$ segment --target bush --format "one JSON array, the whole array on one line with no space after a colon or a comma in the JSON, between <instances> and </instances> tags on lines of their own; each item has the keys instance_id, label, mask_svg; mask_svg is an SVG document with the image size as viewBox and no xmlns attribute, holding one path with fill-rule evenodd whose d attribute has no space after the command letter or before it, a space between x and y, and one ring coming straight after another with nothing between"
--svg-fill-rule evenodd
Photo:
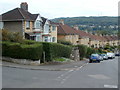
<instances>
[{"instance_id":1,"label":"bush","mask_svg":"<svg viewBox=\"0 0 120 90\"><path fill-rule=\"evenodd\" d=\"M68 45L72 45L72 43L68 41L58 40L57 42L61 44Z\"/></svg>"},{"instance_id":2,"label":"bush","mask_svg":"<svg viewBox=\"0 0 120 90\"><path fill-rule=\"evenodd\" d=\"M51 61L55 58L63 57L68 58L69 58L72 50L72 47L60 44L56 43L49 43L43 42L43 49L45 53L45 57L46 61Z\"/></svg>"},{"instance_id":3,"label":"bush","mask_svg":"<svg viewBox=\"0 0 120 90\"><path fill-rule=\"evenodd\" d=\"M33 40L22 40L24 41L20 43L22 44L26 44L28 45L35 44L41 44L41 42L37 42Z\"/></svg>"},{"instance_id":4,"label":"bush","mask_svg":"<svg viewBox=\"0 0 120 90\"><path fill-rule=\"evenodd\" d=\"M93 53L95 53L95 49L93 48L88 47L87 50L86 57L89 58L89 56Z\"/></svg>"},{"instance_id":5,"label":"bush","mask_svg":"<svg viewBox=\"0 0 120 90\"><path fill-rule=\"evenodd\" d=\"M83 45L77 45L77 46L79 50L80 57L81 61L85 56L86 58L87 50L87 46Z\"/></svg>"},{"instance_id":6,"label":"bush","mask_svg":"<svg viewBox=\"0 0 120 90\"><path fill-rule=\"evenodd\" d=\"M22 42L23 40L23 39L19 32L10 32L7 30L2 30L2 41L6 41L17 42Z\"/></svg>"},{"instance_id":7,"label":"bush","mask_svg":"<svg viewBox=\"0 0 120 90\"><path fill-rule=\"evenodd\" d=\"M5 56L12 57L13 58L24 59L28 59L37 60L42 58L42 51L43 53L42 48L42 44L37 44L29 45L25 45L18 43L6 42L2 42L2 55Z\"/></svg>"}]
</instances>

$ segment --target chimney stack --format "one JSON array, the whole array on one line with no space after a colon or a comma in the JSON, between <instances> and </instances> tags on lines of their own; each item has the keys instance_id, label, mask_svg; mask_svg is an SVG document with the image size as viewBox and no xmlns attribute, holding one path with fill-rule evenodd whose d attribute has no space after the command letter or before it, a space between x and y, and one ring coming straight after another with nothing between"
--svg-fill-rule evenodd
<instances>
[{"instance_id":1,"label":"chimney stack","mask_svg":"<svg viewBox=\"0 0 120 90\"><path fill-rule=\"evenodd\" d=\"M28 11L28 6L27 2L22 2L20 5L20 7L26 11Z\"/></svg>"},{"instance_id":2,"label":"chimney stack","mask_svg":"<svg viewBox=\"0 0 120 90\"><path fill-rule=\"evenodd\" d=\"M79 30L79 28L76 24L74 27L74 29Z\"/></svg>"},{"instance_id":3,"label":"chimney stack","mask_svg":"<svg viewBox=\"0 0 120 90\"><path fill-rule=\"evenodd\" d=\"M58 22L61 23L63 26L64 24L64 20L62 19Z\"/></svg>"}]
</instances>

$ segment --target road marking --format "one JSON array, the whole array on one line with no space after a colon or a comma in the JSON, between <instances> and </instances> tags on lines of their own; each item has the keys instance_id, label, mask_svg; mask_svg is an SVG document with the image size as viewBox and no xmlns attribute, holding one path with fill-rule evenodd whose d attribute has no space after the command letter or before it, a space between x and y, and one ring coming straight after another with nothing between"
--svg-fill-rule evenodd
<instances>
[{"instance_id":1,"label":"road marking","mask_svg":"<svg viewBox=\"0 0 120 90\"><path fill-rule=\"evenodd\" d=\"M74 69L70 70L67 72L71 72L75 70L72 70Z\"/></svg>"},{"instance_id":2,"label":"road marking","mask_svg":"<svg viewBox=\"0 0 120 90\"><path fill-rule=\"evenodd\" d=\"M84 66L80 66L79 69L80 69Z\"/></svg>"},{"instance_id":3,"label":"road marking","mask_svg":"<svg viewBox=\"0 0 120 90\"><path fill-rule=\"evenodd\" d=\"M75 72L79 70L83 67L87 65L89 63L87 63L83 65L79 67L80 66L75 66L73 67L77 67L68 71L63 74L62 74L58 77L56 77L58 78L54 80L60 80L61 82L59 83L63 84L69 77L70 79L70 75L71 76L73 72Z\"/></svg>"},{"instance_id":4,"label":"road marking","mask_svg":"<svg viewBox=\"0 0 120 90\"><path fill-rule=\"evenodd\" d=\"M89 76L96 79L110 79L110 77L100 74L95 74L97 75L87 75Z\"/></svg>"},{"instance_id":5,"label":"road marking","mask_svg":"<svg viewBox=\"0 0 120 90\"><path fill-rule=\"evenodd\" d=\"M79 66L75 66L73 67L77 67Z\"/></svg>"},{"instance_id":6,"label":"road marking","mask_svg":"<svg viewBox=\"0 0 120 90\"><path fill-rule=\"evenodd\" d=\"M56 78L62 78L60 76Z\"/></svg>"},{"instance_id":7,"label":"road marking","mask_svg":"<svg viewBox=\"0 0 120 90\"><path fill-rule=\"evenodd\" d=\"M118 86L116 85L104 85L105 88L118 88Z\"/></svg>"}]
</instances>

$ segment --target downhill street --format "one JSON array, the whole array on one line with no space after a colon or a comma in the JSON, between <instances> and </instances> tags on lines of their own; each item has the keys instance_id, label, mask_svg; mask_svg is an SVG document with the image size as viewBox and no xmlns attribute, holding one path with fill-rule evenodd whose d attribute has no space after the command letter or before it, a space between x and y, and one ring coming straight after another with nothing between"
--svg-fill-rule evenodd
<instances>
[{"instance_id":1,"label":"downhill street","mask_svg":"<svg viewBox=\"0 0 120 90\"><path fill-rule=\"evenodd\" d=\"M112 59L101 61L101 63L89 63L83 66L77 67L76 65L76 68L65 71L53 71L35 70L31 70L15 68L7 67L2 67L3 72L2 75L3 83L2 81L3 88L117 88L118 82L118 57L114 58L116 59Z\"/></svg>"}]
</instances>

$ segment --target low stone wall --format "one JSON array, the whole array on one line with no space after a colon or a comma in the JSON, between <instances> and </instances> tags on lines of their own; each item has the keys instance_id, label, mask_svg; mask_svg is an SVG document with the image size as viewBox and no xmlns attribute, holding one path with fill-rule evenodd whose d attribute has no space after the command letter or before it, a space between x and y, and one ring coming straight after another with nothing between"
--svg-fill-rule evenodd
<instances>
[{"instance_id":1,"label":"low stone wall","mask_svg":"<svg viewBox=\"0 0 120 90\"><path fill-rule=\"evenodd\" d=\"M18 64L31 65L40 65L40 60L36 61L34 61L26 59L16 59L8 57L1 57L1 60L9 62L17 63Z\"/></svg>"},{"instance_id":2,"label":"low stone wall","mask_svg":"<svg viewBox=\"0 0 120 90\"><path fill-rule=\"evenodd\" d=\"M80 59L79 51L78 47L74 47L73 49L72 47L72 53L71 51L70 59L74 60L75 61L79 61Z\"/></svg>"}]
</instances>

